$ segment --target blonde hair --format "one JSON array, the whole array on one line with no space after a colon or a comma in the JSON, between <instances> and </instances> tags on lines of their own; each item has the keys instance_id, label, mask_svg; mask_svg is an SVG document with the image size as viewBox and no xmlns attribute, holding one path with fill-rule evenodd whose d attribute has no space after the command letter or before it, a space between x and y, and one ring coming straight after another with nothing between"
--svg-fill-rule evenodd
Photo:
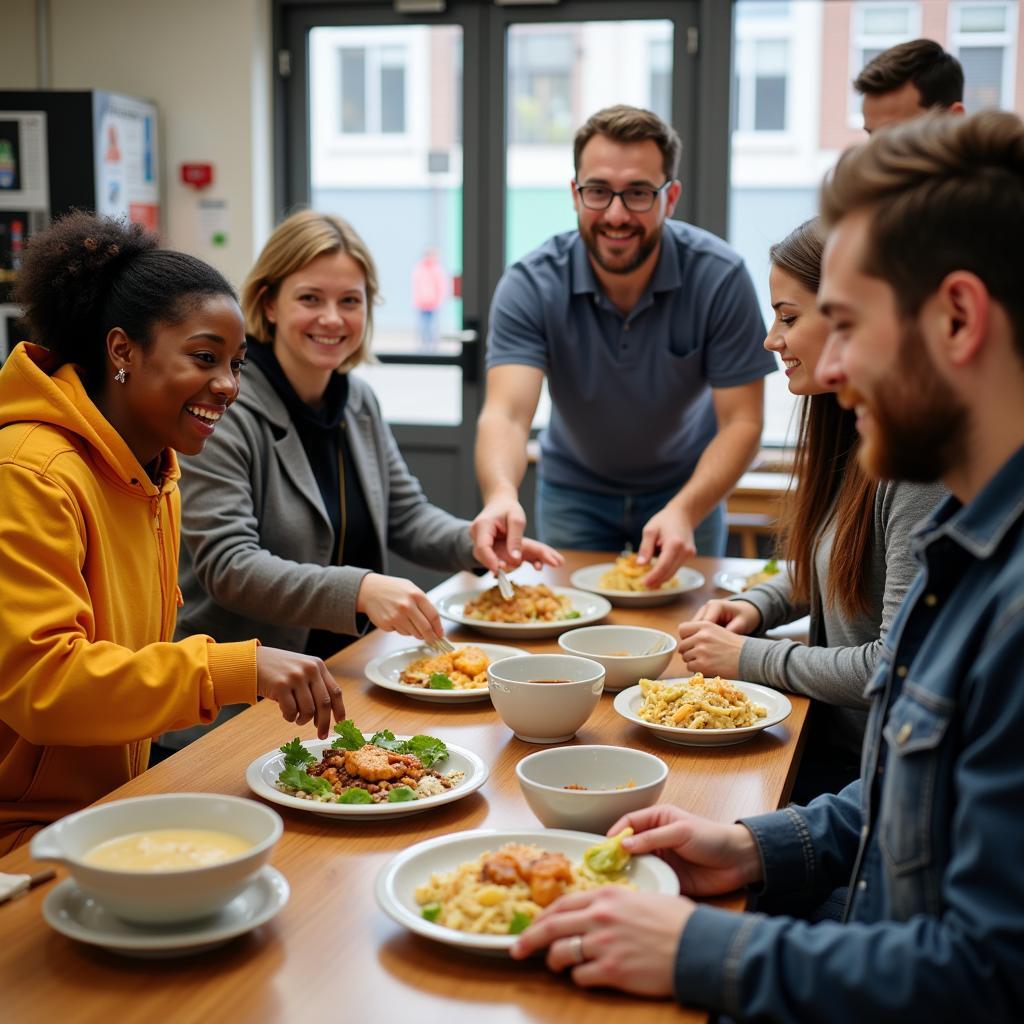
<instances>
[{"instance_id":1,"label":"blonde hair","mask_svg":"<svg viewBox=\"0 0 1024 1024\"><path fill-rule=\"evenodd\" d=\"M358 264L364 272L367 304L365 329L359 347L339 368L339 372L346 372L362 362L373 361L370 346L373 324L373 307L379 300L379 285L376 267L370 252L360 236L348 222L336 216L305 209L288 217L276 228L264 246L241 288L241 303L247 334L259 342L268 343L273 341L275 326L266 315L264 301L275 297L282 281L322 255L342 252Z\"/></svg>"}]
</instances>

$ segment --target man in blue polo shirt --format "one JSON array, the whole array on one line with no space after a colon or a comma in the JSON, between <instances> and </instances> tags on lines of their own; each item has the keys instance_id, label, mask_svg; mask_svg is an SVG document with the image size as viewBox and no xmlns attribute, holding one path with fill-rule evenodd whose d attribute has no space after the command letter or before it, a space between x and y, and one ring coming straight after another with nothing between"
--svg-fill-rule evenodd
<instances>
[{"instance_id":1,"label":"man in blue polo shirt","mask_svg":"<svg viewBox=\"0 0 1024 1024\"><path fill-rule=\"evenodd\" d=\"M576 179L571 183L579 230L558 235L506 270L491 305L486 401L478 425L476 467L485 505L471 528L482 561L493 570L498 564L493 543L504 537L515 562L526 519L517 492L526 468L526 444L545 375L552 400L551 424L542 435L536 529L552 546L616 551L631 543L644 563L660 555L646 582L658 587L693 553L721 555L725 544L723 500L757 451L762 427L763 377L776 368L774 357L763 349L764 329L751 281L740 257L716 236L670 218L682 189L675 177L682 145L676 132L650 111L618 105L595 113L577 133L574 144Z\"/></svg>"},{"instance_id":2,"label":"man in blue polo shirt","mask_svg":"<svg viewBox=\"0 0 1024 1024\"><path fill-rule=\"evenodd\" d=\"M922 569L896 616L867 694L873 698L859 780L837 794L732 824L706 821L667 805L627 815L611 829L632 825L638 834L623 842L633 853L662 852L675 864L685 895L675 900L611 887L563 897L523 935L511 952L517 959L548 946L548 964L583 985L608 985L647 995L667 995L744 1020L829 1022L942 1021L1024 1021L1024 639L1024 294L1020 287L1020 242L1024 234L1024 123L1011 113L988 111L964 119L938 113L882 132L843 156L822 190L822 218L830 228L818 300L833 329L816 374L857 417L862 465L875 478L944 482L952 494L918 527L913 549ZM794 916L732 913L691 899L755 885L776 909L789 904ZM848 885L840 921L831 916L827 896ZM796 908L820 900L818 912L796 916Z\"/></svg>"}]
</instances>

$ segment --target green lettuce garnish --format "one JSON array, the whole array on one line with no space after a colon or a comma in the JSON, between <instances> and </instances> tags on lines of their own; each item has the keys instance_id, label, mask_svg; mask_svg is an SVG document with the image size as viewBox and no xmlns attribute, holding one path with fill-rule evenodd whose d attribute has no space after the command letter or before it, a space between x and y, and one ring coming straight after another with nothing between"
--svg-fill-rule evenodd
<instances>
[{"instance_id":1,"label":"green lettuce garnish","mask_svg":"<svg viewBox=\"0 0 1024 1024\"><path fill-rule=\"evenodd\" d=\"M448 675L441 673L432 673L429 678L428 684L428 688L438 690L450 690L454 689L454 684Z\"/></svg>"},{"instance_id":2,"label":"green lettuce garnish","mask_svg":"<svg viewBox=\"0 0 1024 1024\"><path fill-rule=\"evenodd\" d=\"M280 773L278 781L282 784L294 789L314 795L329 795L333 792L330 782L322 778L310 776L307 772L295 765L289 765Z\"/></svg>"},{"instance_id":3,"label":"green lettuce garnish","mask_svg":"<svg viewBox=\"0 0 1024 1024\"><path fill-rule=\"evenodd\" d=\"M351 787L339 796L337 802L343 804L371 804L373 801L371 794L365 789L358 787Z\"/></svg>"},{"instance_id":4,"label":"green lettuce garnish","mask_svg":"<svg viewBox=\"0 0 1024 1024\"><path fill-rule=\"evenodd\" d=\"M366 745L367 741L351 719L347 719L335 725L334 730L340 737L332 743L332 748L338 749L357 750Z\"/></svg>"},{"instance_id":5,"label":"green lettuce garnish","mask_svg":"<svg viewBox=\"0 0 1024 1024\"><path fill-rule=\"evenodd\" d=\"M764 566L761 571L764 574L769 575L773 575L777 574L781 571L776 558L771 558Z\"/></svg>"},{"instance_id":6,"label":"green lettuce garnish","mask_svg":"<svg viewBox=\"0 0 1024 1024\"><path fill-rule=\"evenodd\" d=\"M514 935L522 933L532 922L532 915L517 911L514 912L508 928L508 933Z\"/></svg>"},{"instance_id":7,"label":"green lettuce garnish","mask_svg":"<svg viewBox=\"0 0 1024 1024\"><path fill-rule=\"evenodd\" d=\"M586 850L583 855L584 865L595 874L602 875L617 874L625 868L630 859L630 854L622 845L622 839L633 834L633 828L626 828L614 836L608 838Z\"/></svg>"},{"instance_id":8,"label":"green lettuce garnish","mask_svg":"<svg viewBox=\"0 0 1024 1024\"><path fill-rule=\"evenodd\" d=\"M408 802L416 799L415 791L407 786L399 786L390 790L388 794L388 802L398 803L399 802Z\"/></svg>"},{"instance_id":9,"label":"green lettuce garnish","mask_svg":"<svg viewBox=\"0 0 1024 1024\"><path fill-rule=\"evenodd\" d=\"M442 910L441 903L430 903L423 906L421 910L421 916L428 921L435 922L439 919Z\"/></svg>"},{"instance_id":10,"label":"green lettuce garnish","mask_svg":"<svg viewBox=\"0 0 1024 1024\"><path fill-rule=\"evenodd\" d=\"M581 617L581 613L577 610L571 610L563 617L566 619L576 619Z\"/></svg>"},{"instance_id":11,"label":"green lettuce garnish","mask_svg":"<svg viewBox=\"0 0 1024 1024\"><path fill-rule=\"evenodd\" d=\"M295 737L292 741L286 743L279 748L285 756L284 761L285 767L296 766L303 766L317 762L315 756L308 751L302 744L299 738Z\"/></svg>"},{"instance_id":12,"label":"green lettuce garnish","mask_svg":"<svg viewBox=\"0 0 1024 1024\"><path fill-rule=\"evenodd\" d=\"M429 768L437 762L445 759L448 755L446 744L438 738L419 734L404 742L404 749L400 752L415 755L424 767Z\"/></svg>"}]
</instances>

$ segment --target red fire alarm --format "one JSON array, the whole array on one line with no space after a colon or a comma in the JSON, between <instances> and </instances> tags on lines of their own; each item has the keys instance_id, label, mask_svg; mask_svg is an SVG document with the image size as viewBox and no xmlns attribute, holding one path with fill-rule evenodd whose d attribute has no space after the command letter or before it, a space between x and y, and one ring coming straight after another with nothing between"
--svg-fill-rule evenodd
<instances>
[{"instance_id":1,"label":"red fire alarm","mask_svg":"<svg viewBox=\"0 0 1024 1024\"><path fill-rule=\"evenodd\" d=\"M209 163L182 163L180 167L180 181L198 190L209 186L213 181L213 165Z\"/></svg>"}]
</instances>

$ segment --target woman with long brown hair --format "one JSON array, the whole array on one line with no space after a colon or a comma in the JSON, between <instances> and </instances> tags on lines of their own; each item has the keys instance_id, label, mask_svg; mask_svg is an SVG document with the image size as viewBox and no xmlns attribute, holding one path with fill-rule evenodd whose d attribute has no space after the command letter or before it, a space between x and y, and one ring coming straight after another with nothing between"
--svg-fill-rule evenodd
<instances>
[{"instance_id":1,"label":"woman with long brown hair","mask_svg":"<svg viewBox=\"0 0 1024 1024\"><path fill-rule=\"evenodd\" d=\"M733 599L707 602L692 621L680 624L680 652L689 670L758 682L816 699L811 728L793 798L804 800L825 791L835 791L858 776L860 748L869 703L862 695L893 617L918 569L909 549L909 532L945 495L940 486L871 481L859 466L855 416L815 379L815 369L828 335L828 323L816 308L823 240L817 220L812 218L770 249L770 287L775 319L764 345L781 356L792 394L802 396L796 460L780 538L780 555L787 560L788 570ZM810 614L809 644L754 635Z\"/></svg>"}]
</instances>

